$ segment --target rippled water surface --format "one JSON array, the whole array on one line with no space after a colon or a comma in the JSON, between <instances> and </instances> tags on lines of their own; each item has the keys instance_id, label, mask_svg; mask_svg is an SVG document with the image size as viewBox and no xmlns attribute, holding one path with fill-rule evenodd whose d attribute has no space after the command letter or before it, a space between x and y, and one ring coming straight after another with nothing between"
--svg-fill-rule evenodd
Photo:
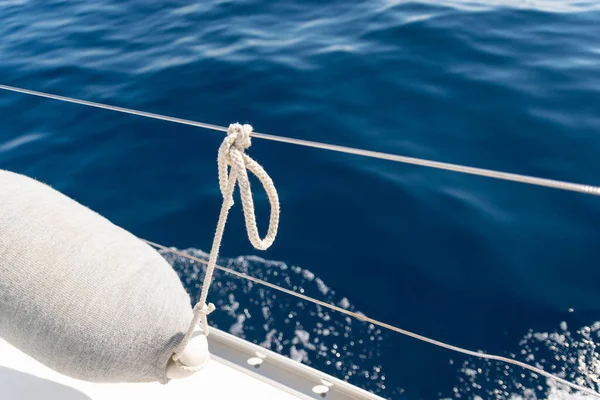
<instances>
[{"instance_id":1,"label":"rippled water surface","mask_svg":"<svg viewBox=\"0 0 600 400\"><path fill-rule=\"evenodd\" d=\"M259 1L9 1L0 1L0 83L222 125L237 121L252 123L257 131L600 186L600 1L529 1ZM223 263L270 281L387 322L453 344L526 360L598 389L596 346L600 316L600 200L594 197L257 140L249 151L273 177L283 202L280 234L273 248L259 254L248 244L239 208L231 214L222 249ZM203 256L210 246L221 200L216 177L216 151L223 135L211 131L6 92L0 92L0 166L43 180L142 237ZM582 397L521 370L465 358L220 274L210 295L218 308L210 320L222 328L386 397L397 399L493 398L557 399ZM166 254L193 293L202 277L200 266ZM258 222L266 229L268 208L265 196L257 189Z\"/></svg>"}]
</instances>

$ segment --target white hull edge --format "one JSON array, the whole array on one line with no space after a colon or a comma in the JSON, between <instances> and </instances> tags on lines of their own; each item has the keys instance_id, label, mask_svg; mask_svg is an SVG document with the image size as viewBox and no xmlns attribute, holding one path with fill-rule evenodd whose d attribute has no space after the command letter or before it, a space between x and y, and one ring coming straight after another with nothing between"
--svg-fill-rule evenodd
<instances>
[{"instance_id":1,"label":"white hull edge","mask_svg":"<svg viewBox=\"0 0 600 400\"><path fill-rule=\"evenodd\" d=\"M378 396L305 365L212 327L209 340L212 357L205 369L190 378L172 381L166 385L155 383L117 384L102 384L86 382L64 376L46 367L4 341L0 338L0 400L100 400L143 399L147 400L196 399L269 399L275 400L306 399L331 399L382 400Z\"/></svg>"}]
</instances>

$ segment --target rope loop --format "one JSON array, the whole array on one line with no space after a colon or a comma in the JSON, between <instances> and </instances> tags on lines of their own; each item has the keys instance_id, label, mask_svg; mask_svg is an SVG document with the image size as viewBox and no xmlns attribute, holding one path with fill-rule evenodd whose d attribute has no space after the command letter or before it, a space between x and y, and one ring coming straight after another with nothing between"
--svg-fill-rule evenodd
<instances>
[{"instance_id":1,"label":"rope loop","mask_svg":"<svg viewBox=\"0 0 600 400\"><path fill-rule=\"evenodd\" d=\"M229 207L234 206L233 193L236 182L238 183L244 212L246 228L249 240L256 249L267 250L273 243L277 234L279 221L280 207L277 191L272 180L262 167L244 152L251 144L251 138L252 126L247 124L242 125L237 123L229 126L226 137L219 150L218 163L220 190ZM263 186L269 200L271 209L269 225L266 236L261 240L257 227L252 194L247 171L252 172L259 180Z\"/></svg>"},{"instance_id":2,"label":"rope loop","mask_svg":"<svg viewBox=\"0 0 600 400\"><path fill-rule=\"evenodd\" d=\"M199 300L194 307L193 317L189 327L180 345L180 350L174 354L173 359L178 360L189 342L196 327L200 321L203 334L209 336L208 315L216 309L212 303L206 303L207 297L216 263L229 210L234 204L233 198L236 182L239 187L248 238L255 248L261 250L266 250L273 244L278 230L280 207L277 191L272 180L262 167L245 153L245 150L251 146L251 134L253 129L251 125L235 123L229 126L227 134L218 151L218 174L220 190L223 197L223 201L216 229ZM254 174L262 184L266 193L271 207L268 231L264 238L260 237L257 226L254 207L254 203L248 176L248 171Z\"/></svg>"}]
</instances>

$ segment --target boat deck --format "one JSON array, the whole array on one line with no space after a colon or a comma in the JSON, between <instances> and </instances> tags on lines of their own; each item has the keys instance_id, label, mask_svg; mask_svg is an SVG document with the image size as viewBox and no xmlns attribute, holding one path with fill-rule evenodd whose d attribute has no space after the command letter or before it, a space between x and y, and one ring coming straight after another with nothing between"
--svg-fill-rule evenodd
<instances>
[{"instance_id":1,"label":"boat deck","mask_svg":"<svg viewBox=\"0 0 600 400\"><path fill-rule=\"evenodd\" d=\"M119 384L102 384L85 382L64 376L41 364L4 341L0 338L0 399L37 400L97 400L144 399L149 400L170 399L274 399L281 400L304 399L366 399L381 400L381 398L309 367L213 328L209 340L212 357L205 369L187 379L171 381L167 386L156 383Z\"/></svg>"}]
</instances>

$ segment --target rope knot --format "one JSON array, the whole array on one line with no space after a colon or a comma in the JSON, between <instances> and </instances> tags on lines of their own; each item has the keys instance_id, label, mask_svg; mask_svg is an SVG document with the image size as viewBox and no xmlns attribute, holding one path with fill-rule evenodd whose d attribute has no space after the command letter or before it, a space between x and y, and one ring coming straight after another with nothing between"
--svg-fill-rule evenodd
<instances>
[{"instance_id":1,"label":"rope knot","mask_svg":"<svg viewBox=\"0 0 600 400\"><path fill-rule=\"evenodd\" d=\"M241 125L243 124L236 123L230 124L227 131L227 135L234 138L234 145L238 150L243 151L251 146L251 140L250 136L253 129L251 125L247 124Z\"/></svg>"},{"instance_id":2,"label":"rope knot","mask_svg":"<svg viewBox=\"0 0 600 400\"><path fill-rule=\"evenodd\" d=\"M196 313L204 317L205 316L209 315L211 313L215 310L215 307L213 303L209 303L207 304L205 303L201 305L199 303L194 306L194 313Z\"/></svg>"}]
</instances>

